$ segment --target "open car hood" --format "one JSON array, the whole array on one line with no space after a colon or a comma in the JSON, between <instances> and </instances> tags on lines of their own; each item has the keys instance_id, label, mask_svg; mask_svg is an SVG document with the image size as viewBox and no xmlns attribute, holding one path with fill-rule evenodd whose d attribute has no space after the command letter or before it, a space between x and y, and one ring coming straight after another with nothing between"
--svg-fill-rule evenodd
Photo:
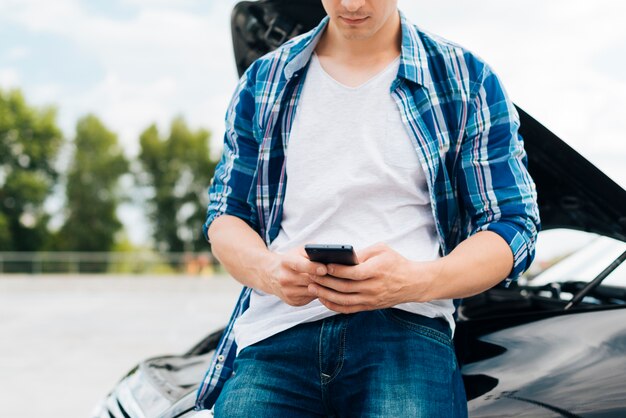
<instances>
[{"instance_id":1,"label":"open car hood","mask_svg":"<svg viewBox=\"0 0 626 418\"><path fill-rule=\"evenodd\" d=\"M626 191L555 135L518 107L521 121L520 132L524 140L529 162L529 171L537 186L538 201L543 229L566 228L586 231L626 241ZM325 15L320 0L262 0L240 2L235 6L232 16L232 31L234 52L239 76L258 57L276 48L287 40L316 26Z\"/></svg>"},{"instance_id":2,"label":"open car hood","mask_svg":"<svg viewBox=\"0 0 626 418\"><path fill-rule=\"evenodd\" d=\"M566 228L586 231L626 241L626 191L572 148L518 107L521 123L520 132L524 140L529 162L528 167L537 187L538 201L543 229Z\"/></svg>"}]
</instances>

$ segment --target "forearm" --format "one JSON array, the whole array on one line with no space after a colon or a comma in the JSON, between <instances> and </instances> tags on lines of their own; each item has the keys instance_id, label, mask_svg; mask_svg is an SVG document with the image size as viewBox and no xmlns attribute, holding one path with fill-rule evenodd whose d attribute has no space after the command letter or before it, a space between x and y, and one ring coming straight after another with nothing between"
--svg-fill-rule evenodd
<instances>
[{"instance_id":1,"label":"forearm","mask_svg":"<svg viewBox=\"0 0 626 418\"><path fill-rule=\"evenodd\" d=\"M426 291L419 299L426 301L444 299L463 298L478 294L498 284L509 275L513 266L513 255L509 246L504 239L494 232L487 231L477 233L461 243L448 255L429 264L430 278ZM423 266L415 266L417 271L423 271Z\"/></svg>"},{"instance_id":2,"label":"forearm","mask_svg":"<svg viewBox=\"0 0 626 418\"><path fill-rule=\"evenodd\" d=\"M273 254L269 251L261 237L247 224L237 217L229 215L222 215L212 222L208 232L213 253L230 275L245 286L257 289L265 292L269 292L265 276L267 275L268 265Z\"/></svg>"}]
</instances>

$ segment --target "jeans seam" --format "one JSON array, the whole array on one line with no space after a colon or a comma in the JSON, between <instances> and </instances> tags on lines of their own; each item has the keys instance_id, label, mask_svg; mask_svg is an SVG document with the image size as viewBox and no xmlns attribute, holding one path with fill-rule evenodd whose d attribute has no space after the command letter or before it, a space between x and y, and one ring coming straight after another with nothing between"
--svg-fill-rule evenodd
<instances>
[{"instance_id":1,"label":"jeans seam","mask_svg":"<svg viewBox=\"0 0 626 418\"><path fill-rule=\"evenodd\" d=\"M439 331L433 329L425 325L415 324L409 321L402 319L392 312L387 312L390 319L396 322L400 325L405 327L421 335L434 341L442 344L451 349L453 348L452 341L447 335Z\"/></svg>"},{"instance_id":2,"label":"jeans seam","mask_svg":"<svg viewBox=\"0 0 626 418\"><path fill-rule=\"evenodd\" d=\"M346 337L347 331L347 322L344 322L341 329L340 333L341 337L340 338L340 346L339 350L340 356L339 362L335 370L332 375L329 379L327 383L329 383L336 378L341 371L343 367L345 356Z\"/></svg>"},{"instance_id":3,"label":"jeans seam","mask_svg":"<svg viewBox=\"0 0 626 418\"><path fill-rule=\"evenodd\" d=\"M319 369L321 383L323 386L324 382L323 376L324 374L322 370L323 369L322 360L323 338L325 321L322 321L320 328L319 341L318 353Z\"/></svg>"},{"instance_id":4,"label":"jeans seam","mask_svg":"<svg viewBox=\"0 0 626 418\"><path fill-rule=\"evenodd\" d=\"M328 413L331 409L329 402L327 391L327 388L325 384L325 380L323 371L322 356L322 351L324 346L323 342L324 338L324 329L326 324L326 320L322 320L320 328L319 340L318 355L319 366L320 382L320 389L322 404L325 411L328 416Z\"/></svg>"},{"instance_id":5,"label":"jeans seam","mask_svg":"<svg viewBox=\"0 0 626 418\"><path fill-rule=\"evenodd\" d=\"M340 333L339 358L338 364L337 365L329 377L322 376L322 385L326 385L332 382L337 376L343 368L344 360L344 356L346 333L347 323L343 322ZM320 371L321 373L321 366ZM323 373L320 374L323 375Z\"/></svg>"}]
</instances>

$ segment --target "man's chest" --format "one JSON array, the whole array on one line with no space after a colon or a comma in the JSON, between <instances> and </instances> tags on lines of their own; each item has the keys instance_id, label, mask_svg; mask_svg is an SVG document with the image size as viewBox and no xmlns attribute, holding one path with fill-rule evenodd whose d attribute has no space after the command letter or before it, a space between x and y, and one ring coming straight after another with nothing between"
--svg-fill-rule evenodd
<instances>
[{"instance_id":1,"label":"man's chest","mask_svg":"<svg viewBox=\"0 0 626 418\"><path fill-rule=\"evenodd\" d=\"M327 191L333 190L338 194L348 189L352 192L392 191L395 187L410 190L426 190L425 178L413 140L402 121L400 111L389 90L397 69L392 67L357 88L345 86L333 79L313 61L298 101L286 149L286 165L289 190L298 190L299 194L306 195L319 193L321 188Z\"/></svg>"}]
</instances>

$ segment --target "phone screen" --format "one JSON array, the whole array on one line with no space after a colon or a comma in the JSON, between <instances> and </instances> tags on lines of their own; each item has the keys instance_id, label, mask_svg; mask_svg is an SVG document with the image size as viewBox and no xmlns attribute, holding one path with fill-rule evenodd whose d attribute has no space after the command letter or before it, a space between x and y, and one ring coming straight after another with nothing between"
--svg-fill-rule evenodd
<instances>
[{"instance_id":1,"label":"phone screen","mask_svg":"<svg viewBox=\"0 0 626 418\"><path fill-rule=\"evenodd\" d=\"M341 245L333 244L305 244L305 250L311 261L318 262L324 264L358 265L358 261L357 257L352 246L345 244Z\"/></svg>"}]
</instances>

